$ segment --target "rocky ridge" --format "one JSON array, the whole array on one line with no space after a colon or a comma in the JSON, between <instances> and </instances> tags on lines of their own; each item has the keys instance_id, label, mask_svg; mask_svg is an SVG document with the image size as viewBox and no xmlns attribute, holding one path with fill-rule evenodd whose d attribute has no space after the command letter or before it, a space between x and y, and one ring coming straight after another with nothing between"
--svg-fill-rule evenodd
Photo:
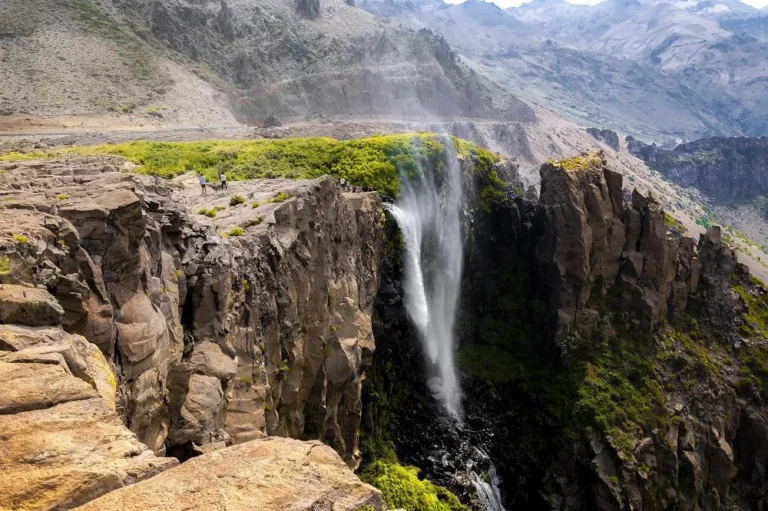
<instances>
[{"instance_id":1,"label":"rocky ridge","mask_svg":"<svg viewBox=\"0 0 768 511\"><path fill-rule=\"evenodd\" d=\"M168 182L119 171L120 160L96 158L2 164L0 239L2 330L3 366L13 362L11 377L24 379L22 363L57 363L63 368L43 381L23 388L19 402L11 395L5 420L22 421L24 413L35 413L34 391L50 406L68 407L95 428L119 428L133 452L143 464L98 490L102 493L174 465L173 459L150 456L151 452L186 457L271 435L321 439L336 449L348 466L356 465L362 371L374 352L370 312L378 281L380 201L375 194L343 192L331 177L310 181L265 180L230 184L231 192L214 191L201 198L194 176ZM85 384L60 385L60 399L53 380L75 379L94 365L105 371L85 379L99 391L109 382L106 402ZM38 420L53 419L49 428L61 428L54 408ZM86 363L76 357L79 349L94 361ZM82 500L97 497L99 493L83 493ZM118 415L136 437L120 426ZM9 496L31 502L32 496ZM52 493L44 498L67 500Z\"/></svg>"}]
</instances>

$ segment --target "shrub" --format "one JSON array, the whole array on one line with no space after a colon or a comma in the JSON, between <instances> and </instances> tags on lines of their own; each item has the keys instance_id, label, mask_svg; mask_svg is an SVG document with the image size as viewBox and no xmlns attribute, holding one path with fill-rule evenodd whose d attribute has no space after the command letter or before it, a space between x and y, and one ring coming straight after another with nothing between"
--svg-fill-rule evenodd
<instances>
[{"instance_id":1,"label":"shrub","mask_svg":"<svg viewBox=\"0 0 768 511\"><path fill-rule=\"evenodd\" d=\"M378 191L389 197L395 197L399 189L400 174L415 178L426 168L440 171L448 153L444 140L433 134L420 133L370 137L356 140L340 141L328 138L304 138L277 140L239 141L163 142L138 141L116 144L68 148L55 153L35 153L33 157L42 158L57 154L97 155L108 154L122 156L138 165L137 172L169 178L187 172L200 172L215 181L217 170L225 170L232 180L274 177L298 179L311 179L326 175L342 178L357 186ZM493 172L492 166L500 157L468 142L452 139L458 153L464 157L472 156L486 172ZM11 154L0 156L0 160L9 160L32 157L32 155Z\"/></svg>"},{"instance_id":2,"label":"shrub","mask_svg":"<svg viewBox=\"0 0 768 511\"><path fill-rule=\"evenodd\" d=\"M19 234L13 234L13 238L17 243L22 244L29 244L30 242L29 238L23 235Z\"/></svg>"},{"instance_id":3,"label":"shrub","mask_svg":"<svg viewBox=\"0 0 768 511\"><path fill-rule=\"evenodd\" d=\"M68 199L68 194L64 193L60 193L55 196L55 199L58 201L64 201Z\"/></svg>"},{"instance_id":4,"label":"shrub","mask_svg":"<svg viewBox=\"0 0 768 511\"><path fill-rule=\"evenodd\" d=\"M244 231L241 227L234 227L228 231L228 236L239 237L239 236L243 236L245 234Z\"/></svg>"},{"instance_id":5,"label":"shrub","mask_svg":"<svg viewBox=\"0 0 768 511\"><path fill-rule=\"evenodd\" d=\"M246 199L243 196L239 195L235 195L230 198L229 206L235 206L239 205L244 204L246 203Z\"/></svg>"},{"instance_id":6,"label":"shrub","mask_svg":"<svg viewBox=\"0 0 768 511\"><path fill-rule=\"evenodd\" d=\"M215 208L200 208L197 213L200 215L202 215L206 216L210 218L215 218L217 214L217 209Z\"/></svg>"},{"instance_id":7,"label":"shrub","mask_svg":"<svg viewBox=\"0 0 768 511\"><path fill-rule=\"evenodd\" d=\"M264 221L264 216L260 216L254 219L249 219L241 223L240 226L244 229L246 229L252 226L259 225Z\"/></svg>"}]
</instances>

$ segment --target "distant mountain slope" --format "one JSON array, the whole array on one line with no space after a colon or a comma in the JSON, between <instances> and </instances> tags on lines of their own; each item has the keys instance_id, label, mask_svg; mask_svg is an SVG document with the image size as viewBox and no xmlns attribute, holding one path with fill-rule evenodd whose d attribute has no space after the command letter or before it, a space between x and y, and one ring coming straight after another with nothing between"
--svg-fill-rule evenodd
<instances>
[{"instance_id":1,"label":"distant mountain slope","mask_svg":"<svg viewBox=\"0 0 768 511\"><path fill-rule=\"evenodd\" d=\"M306 13L290 0L90 0L8 0L0 3L0 53L4 69L0 76L0 108L7 113L18 112L79 114L110 111L136 111L163 117L175 103L186 101L194 112L197 92L221 90L222 108L230 107L242 121L259 121L273 113L279 117L296 118L319 114L335 117L394 116L400 118L474 118L530 122L536 118L527 105L459 62L446 42L430 33L400 30L341 0L321 0ZM198 79L197 86L174 92L175 83Z\"/></svg>"},{"instance_id":2,"label":"distant mountain slope","mask_svg":"<svg viewBox=\"0 0 768 511\"><path fill-rule=\"evenodd\" d=\"M768 134L768 97L765 92L768 75L768 46L761 41L761 12L736 0L668 1L608 0L594 6L574 5L561 0L537 0L505 11L479 0L471 0L459 5L448 5L439 0L364 0L363 7L375 14L412 28L428 27L444 35L470 65L517 94L590 124L607 124L631 134L659 140L691 139L714 135Z\"/></svg>"},{"instance_id":3,"label":"distant mountain slope","mask_svg":"<svg viewBox=\"0 0 768 511\"><path fill-rule=\"evenodd\" d=\"M226 106L226 97L165 52L140 39L129 29L116 22L90 0L5 0L0 3L0 122L10 114L85 115L108 112L146 114L151 113L191 124L196 120L209 124L228 124L234 121ZM189 98L189 90L197 91L197 98Z\"/></svg>"}]
</instances>

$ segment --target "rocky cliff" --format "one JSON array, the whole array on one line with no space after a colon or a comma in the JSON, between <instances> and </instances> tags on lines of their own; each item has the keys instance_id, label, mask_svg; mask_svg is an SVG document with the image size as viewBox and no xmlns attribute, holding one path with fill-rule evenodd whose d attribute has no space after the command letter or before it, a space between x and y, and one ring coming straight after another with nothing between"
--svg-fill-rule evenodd
<instances>
[{"instance_id":1,"label":"rocky cliff","mask_svg":"<svg viewBox=\"0 0 768 511\"><path fill-rule=\"evenodd\" d=\"M272 435L321 440L334 447L348 465L356 465L362 374L374 351L370 314L378 282L381 204L376 194L343 192L333 178L310 181L265 180L231 184L231 193L213 192L201 198L194 176L167 181L120 172L118 159L75 159L4 164L0 176L3 214L0 223L0 272L4 285L1 323L23 325L3 327L2 348L11 351L2 360L60 364L63 374L48 379L80 377L99 391L105 381L114 386L110 400L116 413L103 406L87 413L101 413L117 427L119 417L151 451L176 455L182 459L228 445ZM46 379L37 390L52 404L91 399L97 394L82 385L61 389L62 399L50 396ZM90 374L89 367L104 368L104 376ZM18 408L10 396L12 412L27 411L28 405ZM143 468L129 479L135 483L148 469ZM77 358L82 351L96 362ZM158 463L143 455L143 463Z\"/></svg>"},{"instance_id":2,"label":"rocky cliff","mask_svg":"<svg viewBox=\"0 0 768 511\"><path fill-rule=\"evenodd\" d=\"M631 153L642 159L652 168L658 171L677 184L696 187L708 197L724 202L742 201L752 199L765 193L768 188L768 175L765 170L768 165L768 137L753 138L741 137L728 138L712 137L681 144L673 149L665 149L628 138L628 148Z\"/></svg>"},{"instance_id":3,"label":"rocky cliff","mask_svg":"<svg viewBox=\"0 0 768 511\"><path fill-rule=\"evenodd\" d=\"M560 509L759 509L764 503L766 488L761 476L767 442L764 397L763 287L753 281L721 238L717 226L698 240L683 236L652 198L624 190L623 177L609 169L600 154L586 155L541 166L542 188L538 203L512 196L481 208L468 204L470 221L461 311L458 323L466 414L465 423L458 429L445 420L424 395L420 347L403 313L398 252L388 254L374 323L381 350L369 378L374 389L364 424L375 441L371 452L375 460L383 438L391 440L400 459L421 467L428 476L473 503L473 487L466 484L465 467L495 465L507 508ZM382 371L395 371L398 386L389 384Z\"/></svg>"}]
</instances>

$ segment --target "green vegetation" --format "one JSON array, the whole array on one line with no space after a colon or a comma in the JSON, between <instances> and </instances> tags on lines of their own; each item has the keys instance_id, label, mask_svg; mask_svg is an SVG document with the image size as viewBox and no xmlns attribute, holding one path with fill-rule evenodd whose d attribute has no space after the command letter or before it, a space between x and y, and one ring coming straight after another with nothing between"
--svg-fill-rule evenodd
<instances>
[{"instance_id":1,"label":"green vegetation","mask_svg":"<svg viewBox=\"0 0 768 511\"><path fill-rule=\"evenodd\" d=\"M139 165L138 172L169 178L189 171L200 172L213 181L220 170L233 180L256 178L278 178L313 179L327 174L346 179L356 186L376 190L389 197L395 197L399 189L399 176L419 177L423 169L430 169L439 176L445 167L448 149L437 135L423 133L374 137L345 141L323 138L304 138L277 140L181 142L175 143L138 141L119 144L69 148L53 153L11 153L0 157L0 161L45 158L70 154L82 156L107 154L123 156ZM459 139L452 139L461 157L472 157L476 163L476 172L493 179L495 175L493 164L499 160L498 155ZM503 188L500 183L494 183L495 190L481 192L488 200L499 199Z\"/></svg>"},{"instance_id":2,"label":"green vegetation","mask_svg":"<svg viewBox=\"0 0 768 511\"><path fill-rule=\"evenodd\" d=\"M210 218L215 218L218 210L215 208L200 208L197 212L197 214L206 216Z\"/></svg>"},{"instance_id":3,"label":"green vegetation","mask_svg":"<svg viewBox=\"0 0 768 511\"><path fill-rule=\"evenodd\" d=\"M229 205L233 207L238 205L245 204L246 200L244 196L239 195L235 195L230 198L230 200Z\"/></svg>"},{"instance_id":4,"label":"green vegetation","mask_svg":"<svg viewBox=\"0 0 768 511\"><path fill-rule=\"evenodd\" d=\"M55 199L58 201L65 201L69 198L67 193L60 193L55 196Z\"/></svg>"},{"instance_id":5,"label":"green vegetation","mask_svg":"<svg viewBox=\"0 0 768 511\"><path fill-rule=\"evenodd\" d=\"M419 469L411 466L402 466L397 462L378 460L367 467L360 478L382 491L389 507L394 509L399 508L409 511L468 511L469 509L460 502L457 497L441 486L436 486L426 479L422 480L418 479Z\"/></svg>"},{"instance_id":6,"label":"green vegetation","mask_svg":"<svg viewBox=\"0 0 768 511\"><path fill-rule=\"evenodd\" d=\"M768 337L768 292L764 286L757 284L752 292L744 286L737 284L732 287L739 295L747 307L747 311L743 315L744 323L741 327L741 334L751 341L738 352L738 357L741 367L742 385L749 385L754 387L760 394L764 400L768 399L768 345L765 341Z\"/></svg>"},{"instance_id":7,"label":"green vegetation","mask_svg":"<svg viewBox=\"0 0 768 511\"><path fill-rule=\"evenodd\" d=\"M228 236L237 237L244 236L244 230L240 227L234 227L227 232Z\"/></svg>"},{"instance_id":8,"label":"green vegetation","mask_svg":"<svg viewBox=\"0 0 768 511\"><path fill-rule=\"evenodd\" d=\"M253 379L249 377L238 377L238 381L243 385L249 386L253 384Z\"/></svg>"},{"instance_id":9,"label":"green vegetation","mask_svg":"<svg viewBox=\"0 0 768 511\"><path fill-rule=\"evenodd\" d=\"M241 223L240 226L241 228L246 229L253 226L259 225L264 222L264 217L262 216L258 216L258 217L253 219L249 219Z\"/></svg>"},{"instance_id":10,"label":"green vegetation","mask_svg":"<svg viewBox=\"0 0 768 511\"><path fill-rule=\"evenodd\" d=\"M431 481L419 479L419 469L412 466L404 466L400 464L391 441L387 439L381 439L376 442L372 442L373 438L368 437L364 449L369 453L375 455L375 460L366 466L360 476L362 480L381 490L390 508L395 509L400 508L406 511L469 511L468 507L464 506L455 495L443 487L432 484Z\"/></svg>"},{"instance_id":11,"label":"green vegetation","mask_svg":"<svg viewBox=\"0 0 768 511\"><path fill-rule=\"evenodd\" d=\"M280 364L278 368L278 379L282 380L286 379L288 374L289 370L288 360L284 359L283 359Z\"/></svg>"},{"instance_id":12,"label":"green vegetation","mask_svg":"<svg viewBox=\"0 0 768 511\"><path fill-rule=\"evenodd\" d=\"M0 283L5 282L6 278L10 275L11 266L9 257L5 256L0 256Z\"/></svg>"},{"instance_id":13,"label":"green vegetation","mask_svg":"<svg viewBox=\"0 0 768 511\"><path fill-rule=\"evenodd\" d=\"M12 236L15 241L20 244L25 245L26 245L30 243L30 239L26 236L17 233Z\"/></svg>"},{"instance_id":14,"label":"green vegetation","mask_svg":"<svg viewBox=\"0 0 768 511\"><path fill-rule=\"evenodd\" d=\"M253 202L251 206L253 208L257 208L264 205L275 203L280 203L284 202L292 197L292 194L289 192L281 191L275 196L260 202Z\"/></svg>"},{"instance_id":15,"label":"green vegetation","mask_svg":"<svg viewBox=\"0 0 768 511\"><path fill-rule=\"evenodd\" d=\"M584 153L574 157L561 160L551 160L547 162L569 171L582 170L601 170L603 166L603 161L599 152L595 151L596 152Z\"/></svg>"}]
</instances>

